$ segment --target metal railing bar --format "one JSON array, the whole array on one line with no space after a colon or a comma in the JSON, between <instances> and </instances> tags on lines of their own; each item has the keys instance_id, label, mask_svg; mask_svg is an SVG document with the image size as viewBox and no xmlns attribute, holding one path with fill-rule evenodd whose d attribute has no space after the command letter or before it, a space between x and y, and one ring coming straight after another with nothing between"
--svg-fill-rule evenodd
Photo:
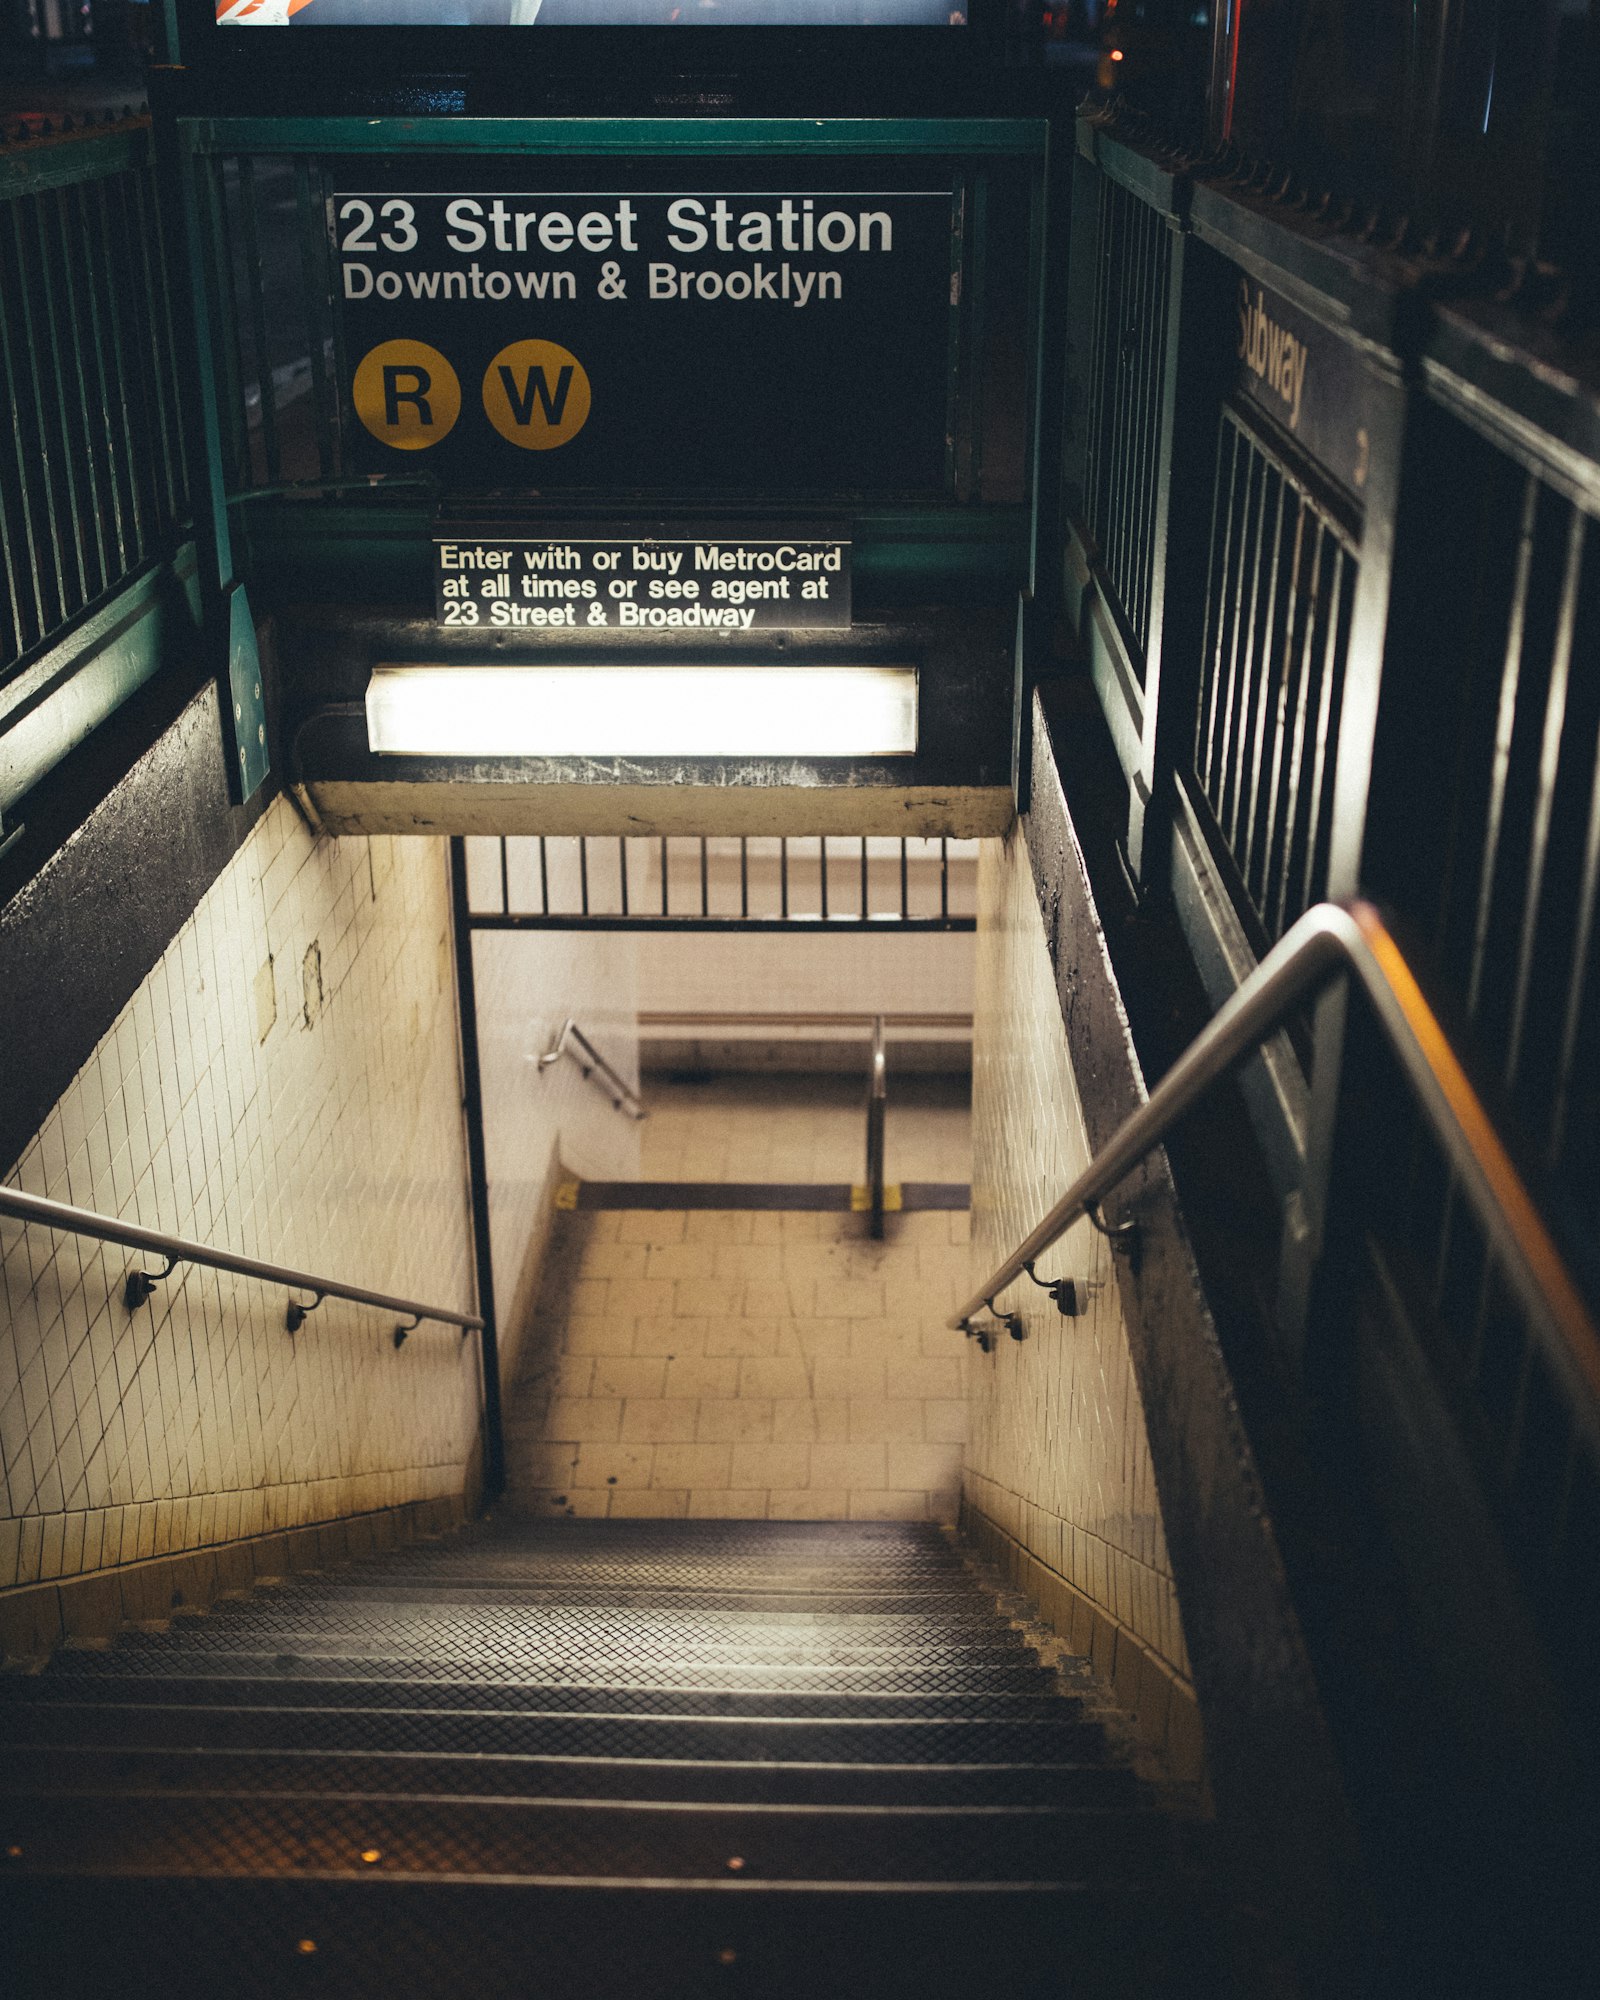
<instances>
[{"instance_id":1,"label":"metal railing bar","mask_svg":"<svg viewBox=\"0 0 1600 2000\"><path fill-rule=\"evenodd\" d=\"M749 918L749 876L748 837L740 835L740 879L741 897L740 910L741 918Z\"/></svg>"},{"instance_id":2,"label":"metal railing bar","mask_svg":"<svg viewBox=\"0 0 1600 2000\"><path fill-rule=\"evenodd\" d=\"M702 916L710 916L708 838L702 835L699 840L700 912Z\"/></svg>"},{"instance_id":3,"label":"metal railing bar","mask_svg":"<svg viewBox=\"0 0 1600 2000\"><path fill-rule=\"evenodd\" d=\"M510 915L508 848L508 836L500 835L499 843L501 914Z\"/></svg>"},{"instance_id":4,"label":"metal railing bar","mask_svg":"<svg viewBox=\"0 0 1600 2000\"><path fill-rule=\"evenodd\" d=\"M470 927L477 930L526 931L575 929L705 933L780 933L821 928L822 919L815 911L768 917L719 916L600 913L565 912L518 912L507 915L478 912L471 914ZM828 933L861 932L905 934L966 933L975 930L975 919L969 915L900 918L891 911L863 919L851 914L833 914L828 920Z\"/></svg>"},{"instance_id":5,"label":"metal railing bar","mask_svg":"<svg viewBox=\"0 0 1600 2000\"><path fill-rule=\"evenodd\" d=\"M579 835L578 840L579 887L580 910L583 915L588 916L590 912L589 881L587 846L587 836Z\"/></svg>"},{"instance_id":6,"label":"metal railing bar","mask_svg":"<svg viewBox=\"0 0 1600 2000\"><path fill-rule=\"evenodd\" d=\"M630 912L629 879L629 842L627 836L618 836L618 852L621 913L625 918Z\"/></svg>"},{"instance_id":7,"label":"metal railing bar","mask_svg":"<svg viewBox=\"0 0 1600 2000\"><path fill-rule=\"evenodd\" d=\"M131 565L118 476L118 456L112 432L112 398L98 294L99 273L91 261L83 281L89 323L88 339L98 391L99 429L104 438L107 486L117 558L117 577L125 575ZM73 298L75 322L79 317L77 285L71 248L74 240L86 246L90 242L89 199L86 187L60 189L60 217L69 291ZM79 340L79 380L85 380L82 352L83 341ZM88 446L91 468L95 457L93 445ZM112 579L109 567L105 570L108 584Z\"/></svg>"},{"instance_id":8,"label":"metal railing bar","mask_svg":"<svg viewBox=\"0 0 1600 2000\"><path fill-rule=\"evenodd\" d=\"M571 1016L565 1019L551 1047L537 1058L541 1072L559 1062L563 1055L571 1056L578 1064L585 1078L596 1073L603 1079L613 1098L614 1108L627 1110L635 1120L642 1120L647 1114L639 1095L596 1048Z\"/></svg>"},{"instance_id":9,"label":"metal railing bar","mask_svg":"<svg viewBox=\"0 0 1600 2000\"><path fill-rule=\"evenodd\" d=\"M21 202L11 204L25 361L32 394L35 445L39 455L44 518L53 562L55 617L63 622L72 615L68 607L65 583L65 559L61 541L56 494L44 398L40 382L37 337L32 308L28 264L20 212ZM48 630L55 621L42 622L42 630ZM19 468L26 474L25 460Z\"/></svg>"},{"instance_id":10,"label":"metal railing bar","mask_svg":"<svg viewBox=\"0 0 1600 2000\"><path fill-rule=\"evenodd\" d=\"M861 915L864 920L870 912L868 860L868 846L867 837L863 835L860 840L860 869Z\"/></svg>"},{"instance_id":11,"label":"metal railing bar","mask_svg":"<svg viewBox=\"0 0 1600 2000\"><path fill-rule=\"evenodd\" d=\"M909 920L909 867L908 840L903 836L900 841L900 915L902 923Z\"/></svg>"},{"instance_id":12,"label":"metal railing bar","mask_svg":"<svg viewBox=\"0 0 1600 2000\"><path fill-rule=\"evenodd\" d=\"M886 1027L905 1027L971 1033L974 1017L969 1013L886 1012L870 1013L763 1010L712 1012L705 1011L641 1010L636 1017L640 1028L665 1025L748 1026L817 1026L855 1029L870 1028L879 1021Z\"/></svg>"},{"instance_id":13,"label":"metal railing bar","mask_svg":"<svg viewBox=\"0 0 1600 2000\"><path fill-rule=\"evenodd\" d=\"M1287 759L1282 800L1275 799L1274 812L1282 815L1281 848L1274 896L1262 912L1271 936L1281 935L1287 918L1301 802L1305 796L1302 786L1305 746L1314 672L1313 659L1322 597L1323 553L1329 539L1319 514L1315 521L1292 724L1288 727Z\"/></svg>"},{"instance_id":14,"label":"metal railing bar","mask_svg":"<svg viewBox=\"0 0 1600 2000\"><path fill-rule=\"evenodd\" d=\"M659 854L661 886L660 914L664 919L669 913L669 856L668 839L663 834L660 838L660 850Z\"/></svg>"},{"instance_id":15,"label":"metal railing bar","mask_svg":"<svg viewBox=\"0 0 1600 2000\"><path fill-rule=\"evenodd\" d=\"M1557 1072L1559 1084L1550 1115L1546 1155L1547 1164L1554 1169L1564 1150L1571 1111L1578 1048L1583 1025L1585 994L1589 976L1591 942L1600 896L1600 766L1591 782L1576 926L1571 946L1571 974L1561 1038L1561 1050Z\"/></svg>"},{"instance_id":16,"label":"metal railing bar","mask_svg":"<svg viewBox=\"0 0 1600 2000\"><path fill-rule=\"evenodd\" d=\"M333 308L333 297L336 286L332 257L332 240L326 231L318 231L321 279L317 296L321 309L320 314L314 314L312 301L307 302L307 341L320 341L332 351L334 382L339 383L351 380L351 366L347 350L344 314ZM348 468L337 399L330 413L330 450L338 468ZM319 214L324 211L329 191L329 170L325 159L314 162L315 181L314 196Z\"/></svg>"},{"instance_id":17,"label":"metal railing bar","mask_svg":"<svg viewBox=\"0 0 1600 2000\"><path fill-rule=\"evenodd\" d=\"M27 649L30 640L24 620L19 578L23 573L31 577L38 624L42 629L42 608L24 470L24 460L9 341L4 322L4 315L0 315L0 371L5 383L11 418L6 428L10 436L15 467L18 511L29 557L25 570L15 557L4 487L0 484L0 563L4 569L7 597L10 603L13 638L12 652L19 655Z\"/></svg>"},{"instance_id":18,"label":"metal railing bar","mask_svg":"<svg viewBox=\"0 0 1600 2000\"><path fill-rule=\"evenodd\" d=\"M1311 784L1309 789L1307 834L1300 902L1303 909L1311 906L1324 879L1321 874L1326 823L1323 807L1323 791L1331 770L1336 744L1335 700L1342 696L1341 681L1353 589L1349 579L1356 566L1340 542L1335 541L1334 572L1330 594L1328 631L1324 651Z\"/></svg>"},{"instance_id":19,"label":"metal railing bar","mask_svg":"<svg viewBox=\"0 0 1600 2000\"><path fill-rule=\"evenodd\" d=\"M255 1279L293 1291L307 1291L475 1331L484 1325L480 1317L348 1284L283 1265L217 1249L170 1234L0 1185L0 1213L24 1222L166 1257L173 1265L192 1264Z\"/></svg>"},{"instance_id":20,"label":"metal railing bar","mask_svg":"<svg viewBox=\"0 0 1600 2000\"><path fill-rule=\"evenodd\" d=\"M242 321L233 253L235 203L229 200L225 161L217 158L197 162L196 194L209 257L216 328L213 336L216 371L219 430L229 486L248 486L254 482L243 389Z\"/></svg>"},{"instance_id":21,"label":"metal railing bar","mask_svg":"<svg viewBox=\"0 0 1600 2000\"><path fill-rule=\"evenodd\" d=\"M1600 1446L1600 1334L1491 1120L1377 908L1367 902L1321 903L1305 914L1263 960L1050 1211L948 1322L961 1331L1155 1148L1181 1116L1281 1026L1309 994L1346 972L1358 978L1392 1052L1499 1260L1507 1283L1593 1445Z\"/></svg>"},{"instance_id":22,"label":"metal railing bar","mask_svg":"<svg viewBox=\"0 0 1600 2000\"><path fill-rule=\"evenodd\" d=\"M88 277L88 310L94 334L94 371L99 376L112 497L112 519L116 524L116 559L124 577L144 555L144 531L138 517L138 481L134 475L134 448L124 397L122 354L116 343L116 300L108 295L104 317L100 311L100 273L109 278L116 268L108 257ZM78 238L85 244L92 242L98 221L103 246L106 215L106 189L101 179L78 189ZM123 451L119 455L112 433L112 411L119 417ZM125 519L119 471L128 481L128 504Z\"/></svg>"},{"instance_id":23,"label":"metal railing bar","mask_svg":"<svg viewBox=\"0 0 1600 2000\"><path fill-rule=\"evenodd\" d=\"M827 835L823 835L819 837L819 896L821 917L825 922L829 916L828 860Z\"/></svg>"},{"instance_id":24,"label":"metal railing bar","mask_svg":"<svg viewBox=\"0 0 1600 2000\"><path fill-rule=\"evenodd\" d=\"M337 420L330 385L327 378L327 362L321 331L313 316L312 303L319 295L319 249L322 233L321 220L312 185L310 162L296 157L293 171L307 337L319 471L327 475L334 471L333 428Z\"/></svg>"},{"instance_id":25,"label":"metal railing bar","mask_svg":"<svg viewBox=\"0 0 1600 2000\"><path fill-rule=\"evenodd\" d=\"M787 920L789 916L789 888L788 837L783 835L780 839L780 919Z\"/></svg>"},{"instance_id":26,"label":"metal railing bar","mask_svg":"<svg viewBox=\"0 0 1600 2000\"><path fill-rule=\"evenodd\" d=\"M1266 460L1250 448L1250 440L1241 433L1241 443L1246 451L1238 513L1238 538L1233 552L1238 566L1232 581L1232 607L1227 629L1227 659L1224 667L1220 639L1215 661L1217 685L1207 791L1220 826L1232 732L1232 719L1246 616L1246 591L1252 572L1252 551L1258 539L1252 528L1252 514L1264 510L1266 481L1270 469ZM1258 474L1261 491L1259 502L1256 492Z\"/></svg>"},{"instance_id":27,"label":"metal railing bar","mask_svg":"<svg viewBox=\"0 0 1600 2000\"><path fill-rule=\"evenodd\" d=\"M136 224L130 224L137 240L145 284L146 322L153 333L164 327L165 345L158 338L150 341L148 379L156 404L155 427L159 439L168 519L176 518L182 507L182 434L172 415L182 409L176 382L167 373L170 358L175 352L175 333L163 241L154 231L160 212L146 174L140 173L128 185L137 214ZM160 491L155 494L159 511Z\"/></svg>"},{"instance_id":28,"label":"metal railing bar","mask_svg":"<svg viewBox=\"0 0 1600 2000\"><path fill-rule=\"evenodd\" d=\"M261 249L253 156L243 155L237 162L242 249L250 281L251 324L258 386L265 479L271 481L281 478L281 457L278 444L276 395L271 364L267 322L265 273Z\"/></svg>"},{"instance_id":29,"label":"metal railing bar","mask_svg":"<svg viewBox=\"0 0 1600 2000\"><path fill-rule=\"evenodd\" d=\"M35 197L34 214L44 315L48 328L47 348L55 387L55 407L62 448L62 466L66 483L70 512L70 521L78 573L78 600L73 611L79 610L99 592L90 585L89 559L84 536L82 507L75 464L74 438L68 420L71 403L68 396L62 354L62 338L57 310L54 262L46 231L44 196ZM82 411L87 396L80 394L77 407Z\"/></svg>"},{"instance_id":30,"label":"metal railing bar","mask_svg":"<svg viewBox=\"0 0 1600 2000\"><path fill-rule=\"evenodd\" d=\"M1520 1080L1527 1015L1534 983L1541 919L1549 920L1544 894L1568 705L1585 537L1589 516L1574 506L1569 523L1561 595L1548 678L1524 890L1523 907L1502 1081L1509 1092Z\"/></svg>"},{"instance_id":31,"label":"metal railing bar","mask_svg":"<svg viewBox=\"0 0 1600 2000\"><path fill-rule=\"evenodd\" d=\"M948 837L940 836L940 917L943 922L949 919L949 868Z\"/></svg>"},{"instance_id":32,"label":"metal railing bar","mask_svg":"<svg viewBox=\"0 0 1600 2000\"><path fill-rule=\"evenodd\" d=\"M547 836L539 835L539 862L541 901L541 911L548 916L550 912Z\"/></svg>"},{"instance_id":33,"label":"metal railing bar","mask_svg":"<svg viewBox=\"0 0 1600 2000\"><path fill-rule=\"evenodd\" d=\"M1537 522L1540 483L1535 473L1528 473L1519 532L1514 589L1502 667L1478 891L1465 1010L1469 1020L1477 1017L1484 973L1490 961L1489 936L1492 924L1495 884L1498 876L1500 839L1510 772Z\"/></svg>"}]
</instances>

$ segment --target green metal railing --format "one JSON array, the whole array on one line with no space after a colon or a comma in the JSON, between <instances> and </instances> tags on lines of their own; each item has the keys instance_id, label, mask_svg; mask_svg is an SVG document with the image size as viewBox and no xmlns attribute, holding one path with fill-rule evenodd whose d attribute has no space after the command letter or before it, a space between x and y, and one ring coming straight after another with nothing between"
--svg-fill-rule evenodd
<instances>
[{"instance_id":1,"label":"green metal railing","mask_svg":"<svg viewBox=\"0 0 1600 2000\"><path fill-rule=\"evenodd\" d=\"M173 303L156 193L150 127L142 120L0 147L0 388L6 416L0 427L0 676L57 639L176 547L188 509L183 434L183 389L175 363Z\"/></svg>"}]
</instances>

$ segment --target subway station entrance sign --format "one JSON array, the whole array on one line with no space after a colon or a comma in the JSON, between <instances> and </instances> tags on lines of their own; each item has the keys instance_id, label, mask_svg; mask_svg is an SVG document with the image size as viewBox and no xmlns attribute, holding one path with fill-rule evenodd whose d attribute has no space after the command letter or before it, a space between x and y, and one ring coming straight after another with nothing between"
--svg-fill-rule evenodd
<instances>
[{"instance_id":1,"label":"subway station entrance sign","mask_svg":"<svg viewBox=\"0 0 1600 2000\"><path fill-rule=\"evenodd\" d=\"M453 629L557 635L585 630L632 637L671 632L839 628L851 623L849 540L841 534L821 534L813 527L790 535L766 527L754 534L713 530L585 530L568 536L440 527L435 530L435 598L437 622Z\"/></svg>"},{"instance_id":2,"label":"subway station entrance sign","mask_svg":"<svg viewBox=\"0 0 1600 2000\"><path fill-rule=\"evenodd\" d=\"M430 469L454 486L935 496L945 478L960 209L950 188L887 186L863 168L850 186L817 186L815 167L792 166L779 186L644 185L665 163L632 162L633 185L529 185L529 164L470 166L471 186L418 185L440 162L397 167L392 190L368 178L327 201L351 446L362 469Z\"/></svg>"}]
</instances>

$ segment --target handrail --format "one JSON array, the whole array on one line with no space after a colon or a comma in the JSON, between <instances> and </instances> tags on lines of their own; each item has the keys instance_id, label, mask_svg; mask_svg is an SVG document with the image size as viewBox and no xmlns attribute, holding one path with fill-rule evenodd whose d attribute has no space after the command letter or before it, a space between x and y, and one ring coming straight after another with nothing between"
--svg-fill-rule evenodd
<instances>
[{"instance_id":1,"label":"handrail","mask_svg":"<svg viewBox=\"0 0 1600 2000\"><path fill-rule=\"evenodd\" d=\"M638 1122L648 1115L638 1094L597 1050L573 1018L568 1016L551 1047L538 1057L538 1067L543 1070L557 1063L564 1054L572 1055L579 1065L585 1078L597 1073L603 1078L613 1098L614 1108L625 1109ZM573 1043L584 1052L580 1055L574 1052Z\"/></svg>"},{"instance_id":2,"label":"handrail","mask_svg":"<svg viewBox=\"0 0 1600 2000\"><path fill-rule=\"evenodd\" d=\"M1600 1333L1499 1136L1379 911L1368 902L1316 905L1291 928L1189 1046L1140 1109L1130 1116L1049 1212L947 1324L955 1331L970 1331L973 1316L984 1310L1081 1216L1100 1224L1096 1211L1106 1194L1164 1138L1177 1119L1283 1024L1295 1007L1342 972L1359 978L1380 1025L1458 1180L1504 1267L1504 1275L1592 1443L1600 1446Z\"/></svg>"},{"instance_id":3,"label":"handrail","mask_svg":"<svg viewBox=\"0 0 1600 2000\"><path fill-rule=\"evenodd\" d=\"M869 1199L869 1235L876 1240L884 1236L887 1086L884 1016L874 1016L869 1078L867 1114L866 1170Z\"/></svg>"},{"instance_id":4,"label":"handrail","mask_svg":"<svg viewBox=\"0 0 1600 2000\"><path fill-rule=\"evenodd\" d=\"M168 1259L166 1270L158 1274L133 1272L126 1283L124 1297L131 1310L145 1301L157 1283L179 1264L194 1264L254 1278L292 1290L311 1291L315 1296L310 1308L291 1301L286 1322L292 1333L325 1298L334 1297L409 1315L412 1324L394 1331L397 1348L415 1327L428 1320L461 1327L463 1333L483 1330L483 1318L386 1294L200 1244L163 1232L0 1185L0 1214L51 1229L150 1252Z\"/></svg>"}]
</instances>

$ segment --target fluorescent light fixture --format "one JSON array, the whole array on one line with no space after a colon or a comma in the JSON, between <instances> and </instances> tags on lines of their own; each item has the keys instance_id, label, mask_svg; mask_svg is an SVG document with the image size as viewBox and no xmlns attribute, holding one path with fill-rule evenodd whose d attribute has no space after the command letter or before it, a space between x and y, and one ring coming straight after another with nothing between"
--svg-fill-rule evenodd
<instances>
[{"instance_id":1,"label":"fluorescent light fixture","mask_svg":"<svg viewBox=\"0 0 1600 2000\"><path fill-rule=\"evenodd\" d=\"M917 671L906 667L780 667L518 666L495 667L379 666L372 674L366 697L369 746L377 754L483 758L503 756L554 757L898 756L914 754L917 741Z\"/></svg>"}]
</instances>

